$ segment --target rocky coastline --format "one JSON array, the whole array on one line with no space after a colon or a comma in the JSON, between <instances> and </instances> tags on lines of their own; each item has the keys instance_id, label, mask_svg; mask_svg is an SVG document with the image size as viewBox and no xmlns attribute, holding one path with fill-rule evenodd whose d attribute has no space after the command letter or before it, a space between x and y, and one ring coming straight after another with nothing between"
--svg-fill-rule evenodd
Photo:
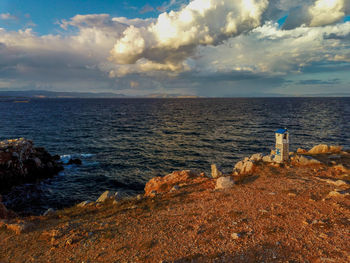
<instances>
[{"instance_id":1,"label":"rocky coastline","mask_svg":"<svg viewBox=\"0 0 350 263\"><path fill-rule=\"evenodd\" d=\"M21 262L28 258L33 258L34 262L124 262L300 262L349 262L350 252L348 248L350 230L350 152L339 146L318 145L309 150L301 149L289 154L290 158L289 162L279 163L275 161L275 153L263 154L257 153L243 159L234 165L231 174L224 174L217 165L211 164L211 174L191 170L175 171L163 177L154 177L146 183L144 194L133 197L123 197L118 193L106 191L96 200L87 200L72 207L59 211L48 210L44 215L21 218L17 217L0 204L0 226L0 262ZM24 242L30 243L30 250L24 250L19 253L12 253ZM1 240L12 240L6 243Z\"/></svg>"},{"instance_id":2,"label":"rocky coastline","mask_svg":"<svg viewBox=\"0 0 350 263\"><path fill-rule=\"evenodd\" d=\"M57 174L59 171L63 170L63 166L58 155L53 156L41 147L35 147L32 141L22 138L15 139L0 141L0 191L8 189L11 187L25 182L37 180L50 177Z\"/></svg>"}]
</instances>

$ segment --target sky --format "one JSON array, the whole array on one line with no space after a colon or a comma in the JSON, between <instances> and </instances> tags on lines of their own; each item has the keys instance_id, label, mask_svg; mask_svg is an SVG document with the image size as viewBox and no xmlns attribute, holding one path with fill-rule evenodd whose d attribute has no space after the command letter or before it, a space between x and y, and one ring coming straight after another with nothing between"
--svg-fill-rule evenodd
<instances>
[{"instance_id":1,"label":"sky","mask_svg":"<svg viewBox=\"0 0 350 263\"><path fill-rule=\"evenodd\" d=\"M111 92L134 96L145 96L153 94L167 94L215 97L317 96L350 96L350 0L167 0L140 0L134 1L102 0L0 0L0 90L30 90Z\"/></svg>"}]
</instances>

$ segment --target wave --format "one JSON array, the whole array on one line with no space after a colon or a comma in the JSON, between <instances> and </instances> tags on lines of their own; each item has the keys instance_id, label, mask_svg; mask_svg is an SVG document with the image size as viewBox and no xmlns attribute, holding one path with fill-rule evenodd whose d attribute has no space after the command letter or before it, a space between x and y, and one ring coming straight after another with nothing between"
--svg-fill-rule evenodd
<instances>
[{"instance_id":1,"label":"wave","mask_svg":"<svg viewBox=\"0 0 350 263\"><path fill-rule=\"evenodd\" d=\"M82 154L65 154L60 156L61 161L66 164L67 163L68 163L70 159L77 159L75 158L83 159L90 158L94 156L94 154L84 153Z\"/></svg>"}]
</instances>

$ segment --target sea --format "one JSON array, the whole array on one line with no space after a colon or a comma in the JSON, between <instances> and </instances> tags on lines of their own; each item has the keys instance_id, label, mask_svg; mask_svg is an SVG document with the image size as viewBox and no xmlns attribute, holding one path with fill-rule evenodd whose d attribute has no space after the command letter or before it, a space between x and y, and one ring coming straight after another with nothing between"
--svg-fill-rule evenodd
<instances>
[{"instance_id":1,"label":"sea","mask_svg":"<svg viewBox=\"0 0 350 263\"><path fill-rule=\"evenodd\" d=\"M7 207L22 214L41 214L49 208L58 209L71 206L85 200L94 200L106 190L116 191L125 196L132 196L143 192L146 182L153 177L166 175L175 170L194 169L210 174L210 164L215 163L226 173L230 173L238 160L255 153L268 154L274 147L276 129L287 128L290 134L290 148L292 152L301 147L307 149L317 144L342 145L346 148L350 148L350 98L229 98L167 99L124 99L31 99L26 103L15 103L12 99L0 100L0 140L22 137L33 140L36 146L44 147L52 154L59 154L63 162L67 162L70 158L81 158L82 165L66 165L64 170L54 177L38 182L21 185L2 193L4 202Z\"/></svg>"}]
</instances>

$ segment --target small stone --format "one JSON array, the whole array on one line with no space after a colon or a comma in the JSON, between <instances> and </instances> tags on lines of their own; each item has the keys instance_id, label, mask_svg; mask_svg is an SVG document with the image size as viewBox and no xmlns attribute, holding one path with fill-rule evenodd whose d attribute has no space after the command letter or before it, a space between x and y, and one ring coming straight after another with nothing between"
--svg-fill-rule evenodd
<instances>
[{"instance_id":1,"label":"small stone","mask_svg":"<svg viewBox=\"0 0 350 263\"><path fill-rule=\"evenodd\" d=\"M225 176L227 177L222 177L218 178L216 182L216 186L215 189L225 189L230 188L234 186L234 181L231 176Z\"/></svg>"},{"instance_id":2,"label":"small stone","mask_svg":"<svg viewBox=\"0 0 350 263\"><path fill-rule=\"evenodd\" d=\"M139 193L136 197L137 200L142 200L143 198L144 197L140 194Z\"/></svg>"},{"instance_id":3,"label":"small stone","mask_svg":"<svg viewBox=\"0 0 350 263\"><path fill-rule=\"evenodd\" d=\"M238 233L232 233L231 236L232 239L236 239L235 240L240 238L240 234Z\"/></svg>"},{"instance_id":4,"label":"small stone","mask_svg":"<svg viewBox=\"0 0 350 263\"><path fill-rule=\"evenodd\" d=\"M259 213L260 212L265 214L266 213L268 213L268 211L264 209L259 209Z\"/></svg>"},{"instance_id":5,"label":"small stone","mask_svg":"<svg viewBox=\"0 0 350 263\"><path fill-rule=\"evenodd\" d=\"M215 164L211 164L211 172L212 178L217 178L221 176L222 176L222 172L219 170Z\"/></svg>"},{"instance_id":6,"label":"small stone","mask_svg":"<svg viewBox=\"0 0 350 263\"><path fill-rule=\"evenodd\" d=\"M111 198L115 195L115 193L110 191L106 191L95 201L101 203L106 201L107 200Z\"/></svg>"},{"instance_id":7,"label":"small stone","mask_svg":"<svg viewBox=\"0 0 350 263\"><path fill-rule=\"evenodd\" d=\"M297 195L294 193L288 193L288 196L295 197Z\"/></svg>"}]
</instances>

